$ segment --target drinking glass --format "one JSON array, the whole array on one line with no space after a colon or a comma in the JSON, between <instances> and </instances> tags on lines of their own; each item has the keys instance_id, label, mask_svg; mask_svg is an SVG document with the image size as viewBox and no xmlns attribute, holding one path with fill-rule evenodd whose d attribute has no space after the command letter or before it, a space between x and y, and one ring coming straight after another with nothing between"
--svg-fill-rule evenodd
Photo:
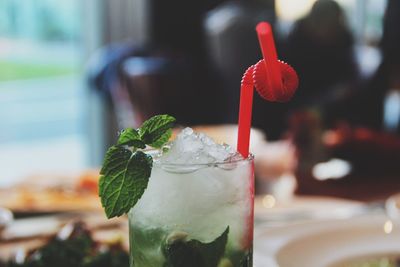
<instances>
[{"instance_id":1,"label":"drinking glass","mask_svg":"<svg viewBox=\"0 0 400 267\"><path fill-rule=\"evenodd\" d=\"M253 220L254 214L254 178L253 155L245 159L236 159L229 162L221 162L206 164L170 164L154 161L151 175L147 188L139 201L129 213L130 249L130 267L163 267L167 266L198 267L212 267L229 266L252 267Z\"/></svg>"}]
</instances>

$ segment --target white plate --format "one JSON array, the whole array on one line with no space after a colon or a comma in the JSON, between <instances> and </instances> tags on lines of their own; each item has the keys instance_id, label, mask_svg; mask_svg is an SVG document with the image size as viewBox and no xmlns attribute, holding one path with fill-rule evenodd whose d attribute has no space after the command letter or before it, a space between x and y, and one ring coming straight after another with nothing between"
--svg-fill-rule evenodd
<instances>
[{"instance_id":1,"label":"white plate","mask_svg":"<svg viewBox=\"0 0 400 267\"><path fill-rule=\"evenodd\" d=\"M280 202L273 199L271 200L270 194L265 196L258 196L255 200L255 222L258 224L266 223L271 224L283 224L295 222L300 222L325 219L342 219L352 217L357 214L364 213L366 206L360 202L329 197L313 196L295 196L290 201Z\"/></svg>"},{"instance_id":2,"label":"white plate","mask_svg":"<svg viewBox=\"0 0 400 267\"><path fill-rule=\"evenodd\" d=\"M372 255L395 254L400 254L400 226L395 226L390 234L385 233L384 226L388 219L384 214L372 214L371 215L343 220L327 220L275 228L256 229L255 236L254 257L255 267L329 267L344 260L359 257Z\"/></svg>"}]
</instances>

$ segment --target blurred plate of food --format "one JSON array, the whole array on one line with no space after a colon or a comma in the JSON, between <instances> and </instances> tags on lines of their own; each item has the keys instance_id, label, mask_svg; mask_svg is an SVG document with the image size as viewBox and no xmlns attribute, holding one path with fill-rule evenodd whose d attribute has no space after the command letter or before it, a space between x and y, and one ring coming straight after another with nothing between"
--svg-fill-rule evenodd
<instances>
[{"instance_id":1,"label":"blurred plate of food","mask_svg":"<svg viewBox=\"0 0 400 267\"><path fill-rule=\"evenodd\" d=\"M46 213L72 211L94 211L101 210L100 202L98 197L97 188L99 174L99 170L89 170L76 175L43 174L33 175L25 178L18 182L7 187L0 188L0 206L8 209L17 214L23 213L23 214Z\"/></svg>"}]
</instances>

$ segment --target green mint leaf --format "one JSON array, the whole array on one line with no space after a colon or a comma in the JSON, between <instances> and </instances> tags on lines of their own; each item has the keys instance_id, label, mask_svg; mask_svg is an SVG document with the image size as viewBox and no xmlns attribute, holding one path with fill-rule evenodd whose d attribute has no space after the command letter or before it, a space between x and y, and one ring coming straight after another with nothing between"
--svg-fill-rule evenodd
<instances>
[{"instance_id":1,"label":"green mint leaf","mask_svg":"<svg viewBox=\"0 0 400 267\"><path fill-rule=\"evenodd\" d=\"M130 128L126 128L128 129L123 130L120 135L117 144L119 145L123 145L132 146L136 148L140 148L144 149L146 146L144 142L142 141L138 131L134 129Z\"/></svg>"},{"instance_id":2,"label":"green mint leaf","mask_svg":"<svg viewBox=\"0 0 400 267\"><path fill-rule=\"evenodd\" d=\"M102 206L104 207L107 217L110 218L121 215L128 212L137 202L141 197L147 187L149 178L151 174L152 162L152 157L140 151L137 151L133 153L129 150L120 146L112 146L106 153L104 162L100 174L101 174L99 182L99 195L101 199Z\"/></svg>"},{"instance_id":3,"label":"green mint leaf","mask_svg":"<svg viewBox=\"0 0 400 267\"><path fill-rule=\"evenodd\" d=\"M176 121L174 117L167 115L157 115L145 121L139 129L139 133L143 142L149 145L155 144L159 147L163 145L163 144L160 145L161 141L165 141L166 136L166 132L171 129Z\"/></svg>"},{"instance_id":4,"label":"green mint leaf","mask_svg":"<svg viewBox=\"0 0 400 267\"><path fill-rule=\"evenodd\" d=\"M227 242L229 230L229 225L224 232L218 237L213 241L209 243L203 243L197 240L186 241L183 239L176 239L171 242L166 241L166 243L163 248L163 252L166 259L166 263L163 267L185 267L189 266L194 267L217 267L219 262L225 253L225 249Z\"/></svg>"},{"instance_id":5,"label":"green mint leaf","mask_svg":"<svg viewBox=\"0 0 400 267\"><path fill-rule=\"evenodd\" d=\"M150 146L156 148L160 148L169 141L169 140L172 135L172 129L168 129L159 139L154 142L150 144Z\"/></svg>"}]
</instances>

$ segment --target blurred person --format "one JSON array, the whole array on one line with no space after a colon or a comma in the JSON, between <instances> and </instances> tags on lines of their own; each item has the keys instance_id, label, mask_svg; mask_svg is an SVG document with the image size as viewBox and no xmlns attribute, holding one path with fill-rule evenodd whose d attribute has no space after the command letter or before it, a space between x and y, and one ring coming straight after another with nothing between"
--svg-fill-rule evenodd
<instances>
[{"instance_id":1,"label":"blurred person","mask_svg":"<svg viewBox=\"0 0 400 267\"><path fill-rule=\"evenodd\" d=\"M330 113L330 108L340 102L349 92L358 77L358 72L353 49L354 39L346 22L344 12L337 2L330 0L320 0L315 2L309 14L296 22L292 31L289 35L285 46L284 57L297 71L300 79L300 84L292 103L297 108L308 108L312 107L316 108L321 112L325 120L332 116Z\"/></svg>"},{"instance_id":2,"label":"blurred person","mask_svg":"<svg viewBox=\"0 0 400 267\"><path fill-rule=\"evenodd\" d=\"M160 1L151 0L146 10L148 29L146 29L147 42L139 43L133 36L129 42L123 42L107 44L99 53L94 55L88 72L91 86L101 92L112 114L109 120L112 127L124 128L139 125L145 120L156 114L167 113L177 118L178 123L185 125L208 124L222 123L220 104L224 99L221 91L218 86L219 82L206 55L202 22L203 14L223 0L215 0L197 1L193 3L182 0ZM114 130L110 130L110 134L114 133Z\"/></svg>"},{"instance_id":3,"label":"blurred person","mask_svg":"<svg viewBox=\"0 0 400 267\"><path fill-rule=\"evenodd\" d=\"M240 84L245 70L250 66L258 62L262 57L255 29L256 25L261 21L266 21L270 23L274 29L276 19L275 8L275 2L270 0L233 0L227 1L208 12L205 18L204 23L208 50L213 64L222 82L222 90L224 94L224 100L221 104L221 108L225 114L224 123L237 123L239 102L240 98ZM252 122L254 127L261 129L267 134L269 140L275 139L279 139L285 127L283 117L286 110L286 106L275 103L266 103L259 94L255 93L254 97ZM279 36L275 34L276 39L279 43Z\"/></svg>"},{"instance_id":4,"label":"blurred person","mask_svg":"<svg viewBox=\"0 0 400 267\"><path fill-rule=\"evenodd\" d=\"M399 120L400 114L384 114L385 110L385 97L393 93L394 99L396 103L392 103L394 109L400 105L399 100L396 101L396 94L400 95L400 15L400 1L396 0L389 0L387 6L384 18L383 35L380 43L380 47L382 55L382 62L374 75L372 76L347 105L352 109L348 118L353 124L364 126L378 130L382 130L385 127L384 116L391 115L398 118L394 123L395 125L390 126L391 130L400 133ZM397 118L385 118L391 120ZM389 109L385 111L392 113ZM398 111L394 113L400 113Z\"/></svg>"}]
</instances>

